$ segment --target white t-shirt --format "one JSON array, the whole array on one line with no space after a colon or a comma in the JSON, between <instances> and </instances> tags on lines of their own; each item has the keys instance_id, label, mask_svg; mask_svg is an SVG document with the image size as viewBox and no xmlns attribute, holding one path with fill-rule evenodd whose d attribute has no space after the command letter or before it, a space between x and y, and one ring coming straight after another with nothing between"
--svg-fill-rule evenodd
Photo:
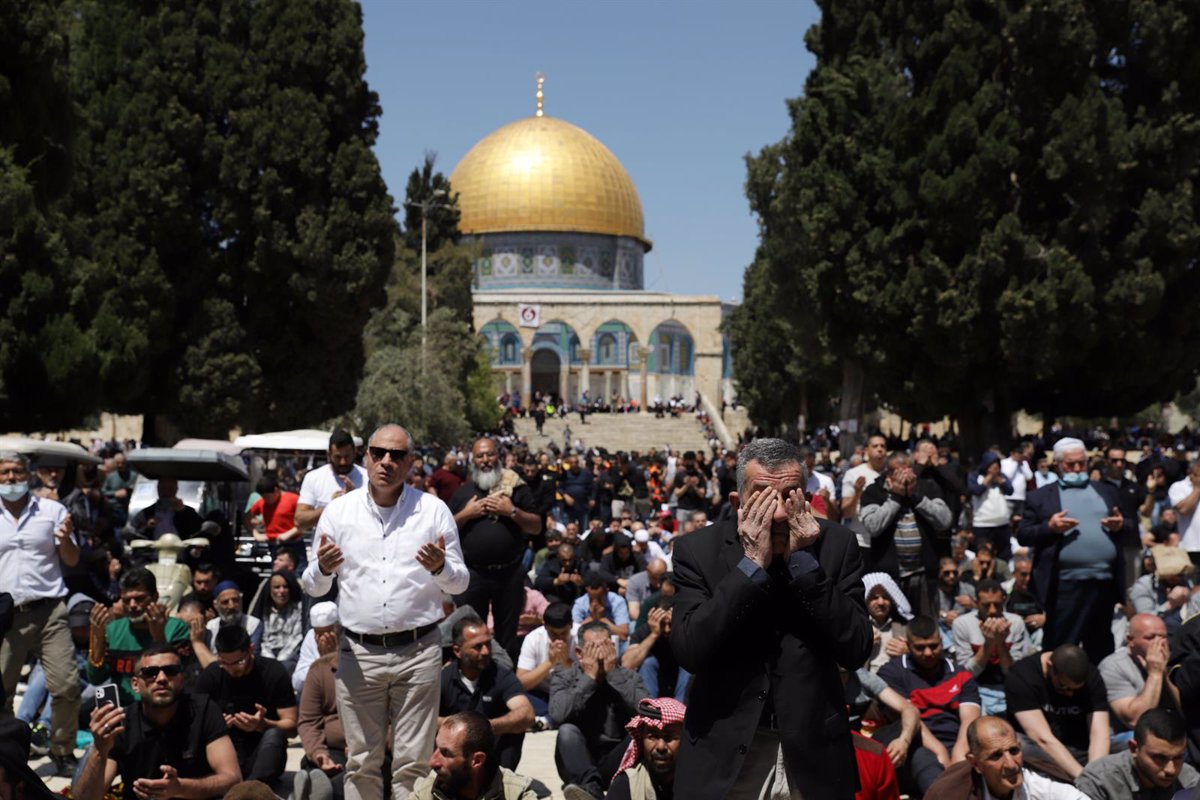
<instances>
[{"instance_id":1,"label":"white t-shirt","mask_svg":"<svg viewBox=\"0 0 1200 800\"><path fill-rule=\"evenodd\" d=\"M1027 462L1018 462L1010 457L1001 460L1000 465L1001 471L1009 481L1013 490L1007 499L1015 501L1024 501L1026 497L1027 484L1035 478Z\"/></svg>"},{"instance_id":2,"label":"white t-shirt","mask_svg":"<svg viewBox=\"0 0 1200 800\"><path fill-rule=\"evenodd\" d=\"M842 486L842 500L853 497L856 491L855 484L860 476L865 476L864 490L878 479L881 473L873 469L869 463L865 462L848 470L843 477ZM856 514L851 518L858 518Z\"/></svg>"},{"instance_id":3,"label":"white t-shirt","mask_svg":"<svg viewBox=\"0 0 1200 800\"><path fill-rule=\"evenodd\" d=\"M806 490L815 496L823 489L828 490L831 499L836 499L836 486L832 477L823 473L814 470L810 474Z\"/></svg>"},{"instance_id":4,"label":"white t-shirt","mask_svg":"<svg viewBox=\"0 0 1200 800\"><path fill-rule=\"evenodd\" d=\"M1188 551L1200 551L1200 516L1194 508L1192 513L1187 515L1180 513L1178 527L1181 538L1181 546ZM1168 499L1173 507L1191 494L1194 488L1190 478L1186 477L1172 484L1168 490Z\"/></svg>"},{"instance_id":5,"label":"white t-shirt","mask_svg":"<svg viewBox=\"0 0 1200 800\"><path fill-rule=\"evenodd\" d=\"M298 502L316 509L323 508L331 502L335 493L345 489L339 476L335 474L330 464L326 464L305 474L301 487ZM348 476L355 488L362 488L367 478L367 472L364 467L354 464Z\"/></svg>"},{"instance_id":6,"label":"white t-shirt","mask_svg":"<svg viewBox=\"0 0 1200 800\"><path fill-rule=\"evenodd\" d=\"M541 626L530 632L523 641L517 664L517 669L532 670L537 668L549 659L549 651L550 641L548 633L545 627ZM578 658L574 647L569 644L568 649L572 663L578 663ZM550 684L550 678L549 674L538 688L549 692Z\"/></svg>"}]
</instances>

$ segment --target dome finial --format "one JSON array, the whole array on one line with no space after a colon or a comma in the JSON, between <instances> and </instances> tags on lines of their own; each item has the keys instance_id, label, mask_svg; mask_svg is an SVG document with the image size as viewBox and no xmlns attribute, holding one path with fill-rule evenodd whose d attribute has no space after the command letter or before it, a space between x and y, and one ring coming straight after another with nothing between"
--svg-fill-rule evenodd
<instances>
[{"instance_id":1,"label":"dome finial","mask_svg":"<svg viewBox=\"0 0 1200 800\"><path fill-rule=\"evenodd\" d=\"M536 101L537 103L536 116L541 118L544 114L543 109L543 98L544 100L543 86L545 81L545 77L543 73L539 72L535 74L535 78L537 85Z\"/></svg>"}]
</instances>

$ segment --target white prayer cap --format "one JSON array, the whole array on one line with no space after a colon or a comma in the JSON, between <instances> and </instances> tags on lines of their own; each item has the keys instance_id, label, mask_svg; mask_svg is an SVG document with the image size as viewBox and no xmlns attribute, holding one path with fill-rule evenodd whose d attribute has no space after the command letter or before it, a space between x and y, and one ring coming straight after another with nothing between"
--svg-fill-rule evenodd
<instances>
[{"instance_id":1,"label":"white prayer cap","mask_svg":"<svg viewBox=\"0 0 1200 800\"><path fill-rule=\"evenodd\" d=\"M639 543L645 543L649 542L650 537L648 531L643 529L635 532L634 537L635 541Z\"/></svg>"},{"instance_id":2,"label":"white prayer cap","mask_svg":"<svg viewBox=\"0 0 1200 800\"><path fill-rule=\"evenodd\" d=\"M1053 448L1054 459L1058 461L1066 452L1076 450L1087 450L1084 442L1076 438L1066 437L1057 441Z\"/></svg>"},{"instance_id":3,"label":"white prayer cap","mask_svg":"<svg viewBox=\"0 0 1200 800\"><path fill-rule=\"evenodd\" d=\"M320 602L312 606L310 610L310 623L312 627L326 627L334 625L338 622L338 608L335 602Z\"/></svg>"}]
</instances>

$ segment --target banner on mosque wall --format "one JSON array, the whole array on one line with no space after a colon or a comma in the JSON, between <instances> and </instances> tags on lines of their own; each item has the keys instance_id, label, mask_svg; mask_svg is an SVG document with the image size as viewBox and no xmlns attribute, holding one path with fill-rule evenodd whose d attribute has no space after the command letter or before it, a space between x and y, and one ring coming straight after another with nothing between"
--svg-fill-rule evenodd
<instances>
[{"instance_id":1,"label":"banner on mosque wall","mask_svg":"<svg viewBox=\"0 0 1200 800\"><path fill-rule=\"evenodd\" d=\"M519 324L523 327L527 327L536 328L540 326L540 305L536 304L519 304L518 309Z\"/></svg>"}]
</instances>

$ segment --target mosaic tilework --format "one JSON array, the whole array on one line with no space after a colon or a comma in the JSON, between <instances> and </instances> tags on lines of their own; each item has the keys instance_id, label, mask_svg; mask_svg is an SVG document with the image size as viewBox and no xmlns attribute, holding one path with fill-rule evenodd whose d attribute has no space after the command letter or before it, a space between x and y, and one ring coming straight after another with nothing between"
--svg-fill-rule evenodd
<instances>
[{"instance_id":1,"label":"mosaic tilework","mask_svg":"<svg viewBox=\"0 0 1200 800\"><path fill-rule=\"evenodd\" d=\"M643 249L638 241L632 238L580 233L536 232L491 233L483 237L486 247L475 265L475 289L482 291L500 289L527 288L557 288L623 290L641 290L643 286Z\"/></svg>"}]
</instances>

